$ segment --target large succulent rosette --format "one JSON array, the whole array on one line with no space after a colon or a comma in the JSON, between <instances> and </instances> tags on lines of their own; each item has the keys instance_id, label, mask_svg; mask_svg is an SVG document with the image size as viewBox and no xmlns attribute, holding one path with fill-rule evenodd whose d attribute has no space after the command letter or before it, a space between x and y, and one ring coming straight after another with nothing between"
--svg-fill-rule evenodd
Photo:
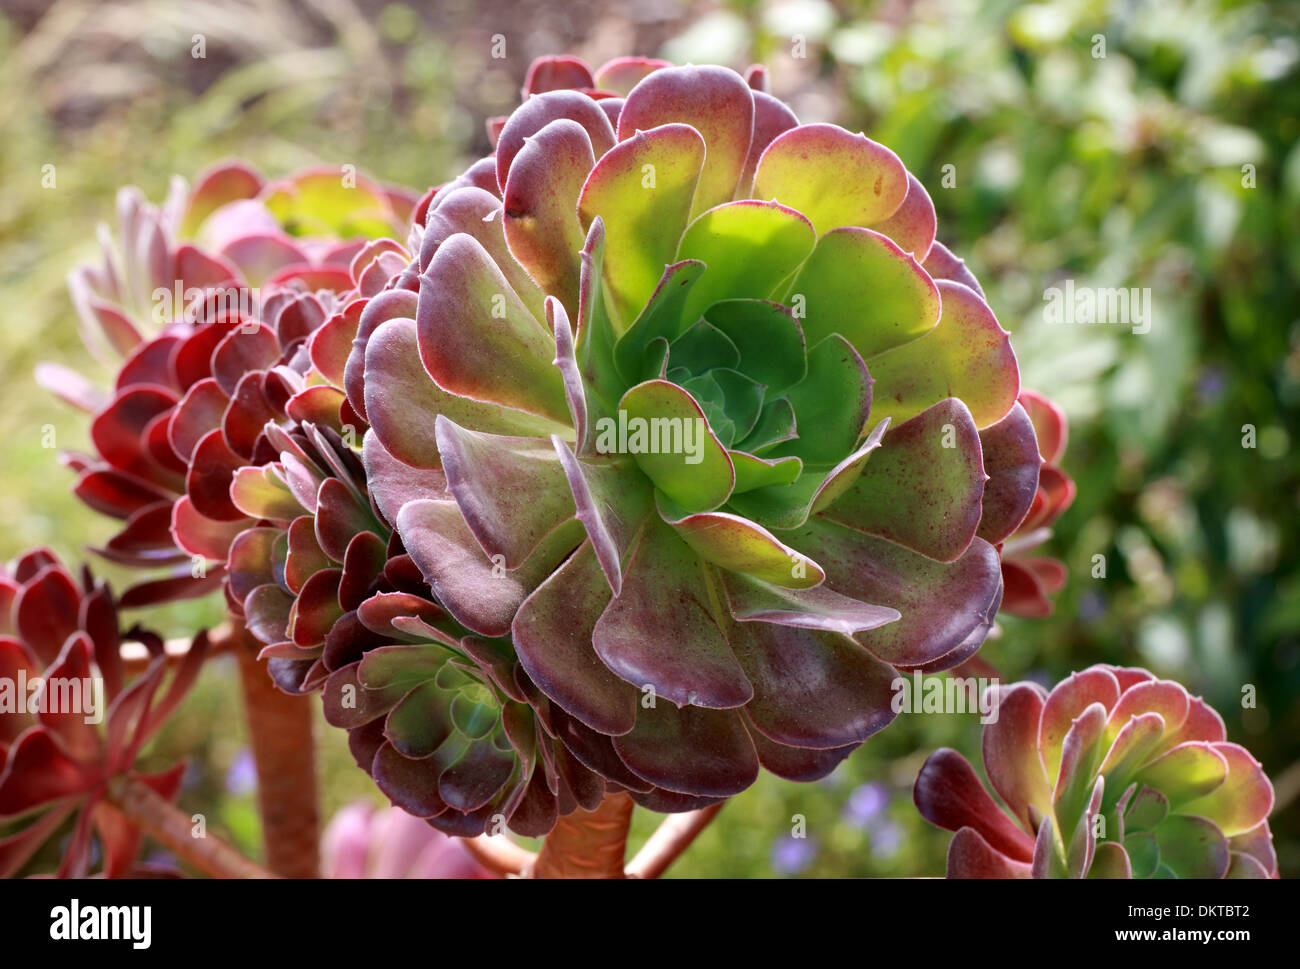
<instances>
[{"instance_id":1,"label":"large succulent rosette","mask_svg":"<svg viewBox=\"0 0 1300 969\"><path fill-rule=\"evenodd\" d=\"M120 630L116 604L108 588L84 571L79 582L50 551L39 549L23 554L10 569L0 569L0 699L0 822L7 832L0 839L0 876L12 876L72 817L76 818L59 872L61 876L84 877L91 863L94 836L98 834L104 873L111 877L143 872L136 862L142 833L104 796L115 777L130 776L169 800L179 791L184 764L161 773L143 774L134 765L139 752L179 704L193 682L207 652L207 638L200 633L168 682L164 645L156 635L140 629ZM151 659L144 671L135 677L127 674L119 652L124 641L142 643Z\"/></svg>"},{"instance_id":2,"label":"large succulent rosette","mask_svg":"<svg viewBox=\"0 0 1300 969\"><path fill-rule=\"evenodd\" d=\"M387 519L450 621L509 652L537 693L539 716L582 762L660 810L686 809L736 794L753 782L761 765L786 778L820 778L890 719L895 671L947 669L973 654L989 630L1003 593L997 545L1022 521L1034 496L1040 460L1008 339L961 262L935 242L935 211L924 189L887 147L829 124L800 125L787 107L727 69L624 59L593 73L572 58L534 64L524 105L495 126L496 152L422 203L417 295L395 290L372 299L347 366L349 402L368 423L383 461L446 481L443 492L405 500Z\"/></svg>"},{"instance_id":3,"label":"large succulent rosette","mask_svg":"<svg viewBox=\"0 0 1300 969\"><path fill-rule=\"evenodd\" d=\"M1006 806L1005 811L984 788L973 768L958 752L944 748L930 756L917 778L913 797L922 814L934 824L956 832L948 850L948 877L1193 877L1277 877L1277 863L1267 819L1273 805L1273 787L1248 750L1226 741L1223 721L1213 709L1175 682L1160 680L1145 670L1098 665L1068 677L1049 693L1029 682L998 686L998 718L983 728L983 761L991 786Z\"/></svg>"},{"instance_id":4,"label":"large succulent rosette","mask_svg":"<svg viewBox=\"0 0 1300 969\"><path fill-rule=\"evenodd\" d=\"M45 364L37 375L51 390L94 415L90 433L96 454L64 456L78 476L74 492L90 507L125 523L99 552L113 560L133 566L171 569L171 575L128 589L123 602L137 604L205 592L218 582L231 539L252 523L230 501L228 489L235 470L271 457L262 429L268 421L287 422L311 417L309 398L290 413L287 401L303 387L306 340L362 280L368 284L377 270L387 280L386 246L368 243L366 237L399 231L413 203L397 192L335 171L309 170L272 183L240 164L224 164L201 176L192 191L179 178L162 208L149 207L134 188L119 193L120 239L115 249L105 229L103 265L81 267L70 276L70 285L90 346L104 343L125 357L108 397L67 369ZM215 563L198 575L191 556Z\"/></svg>"}]
</instances>

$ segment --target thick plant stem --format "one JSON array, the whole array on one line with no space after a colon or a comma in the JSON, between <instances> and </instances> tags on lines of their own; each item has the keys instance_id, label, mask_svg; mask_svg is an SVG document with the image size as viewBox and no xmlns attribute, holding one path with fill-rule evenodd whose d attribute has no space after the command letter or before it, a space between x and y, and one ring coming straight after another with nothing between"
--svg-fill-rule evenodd
<instances>
[{"instance_id":1,"label":"thick plant stem","mask_svg":"<svg viewBox=\"0 0 1300 969\"><path fill-rule=\"evenodd\" d=\"M319 873L319 801L316 772L311 698L286 694L273 685L264 663L256 659L260 646L246 630L237 626L232 632L232 647L238 658L246 715L258 777L258 799L263 831L265 863L273 873L288 877L317 877Z\"/></svg>"},{"instance_id":2,"label":"thick plant stem","mask_svg":"<svg viewBox=\"0 0 1300 969\"><path fill-rule=\"evenodd\" d=\"M623 878L626 845L634 803L626 793L609 795L594 811L578 810L558 820L554 829L546 838L532 871L533 878Z\"/></svg>"},{"instance_id":3,"label":"thick plant stem","mask_svg":"<svg viewBox=\"0 0 1300 969\"><path fill-rule=\"evenodd\" d=\"M197 837L191 818L142 782L126 776L115 779L111 784L108 795L110 801L143 831L168 849L179 858L206 874L219 878L269 878L273 875L216 837L205 833Z\"/></svg>"}]
</instances>

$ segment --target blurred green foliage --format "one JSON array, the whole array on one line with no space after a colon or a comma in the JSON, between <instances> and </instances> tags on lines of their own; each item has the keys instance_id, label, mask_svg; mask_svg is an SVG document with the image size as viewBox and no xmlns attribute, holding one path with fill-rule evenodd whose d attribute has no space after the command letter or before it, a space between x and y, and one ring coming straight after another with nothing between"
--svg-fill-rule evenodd
<instances>
[{"instance_id":1,"label":"blurred green foliage","mask_svg":"<svg viewBox=\"0 0 1300 969\"><path fill-rule=\"evenodd\" d=\"M43 430L52 426L60 449L85 447L86 424L34 389L31 365L55 358L108 379L82 351L61 279L72 264L95 253L94 223L111 219L114 189L129 182L160 198L168 177L237 154L275 174L307 163L354 164L382 179L423 187L444 180L487 148L481 121L510 108L529 58L543 52L661 54L679 60L768 63L773 92L790 100L805 120L835 120L892 146L935 197L942 240L968 260L1013 339L1028 385L1061 401L1073 422L1065 466L1080 490L1048 548L1068 563L1072 578L1048 620L1008 620L980 654L1009 677L1052 682L1095 661L1146 666L1203 694L1271 773L1279 793L1273 825L1283 874L1300 872L1300 314L1300 6L1290 2L1058 0L1027 5L1000 0L798 0L668 5L615 2L427 5L239 0L178 5L138 0L99 4L61 0L45 13L0 18L0 185L0 392L10 428L0 506L0 556L43 542L71 555L109 530L70 497ZM941 875L948 836L925 825L910 803L910 784L928 752L949 744L978 762L977 716L904 715L822 783L796 786L767 776L727 807L673 871L676 875ZM243 744L234 669L217 662L152 752L159 760L187 753L195 763L181 802L248 851L257 850L257 816L237 770ZM1155 319L1144 335L1117 325L1047 325L1044 291L1071 278L1078 286L1150 288ZM327 812L356 797L383 800L351 763L340 733L321 725ZM172 636L219 617L219 607L192 605L148 617ZM509 57L494 61L488 53L494 33L507 37ZM638 811L633 841L647 836L658 818ZM41 188L42 165L55 165L57 188ZM201 33L207 57L190 56Z\"/></svg>"}]
</instances>

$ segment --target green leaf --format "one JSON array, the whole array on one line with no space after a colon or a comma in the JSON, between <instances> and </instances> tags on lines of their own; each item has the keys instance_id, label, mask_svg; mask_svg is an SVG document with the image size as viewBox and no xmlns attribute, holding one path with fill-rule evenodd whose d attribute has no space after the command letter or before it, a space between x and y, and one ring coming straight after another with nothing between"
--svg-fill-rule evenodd
<instances>
[{"instance_id":1,"label":"green leaf","mask_svg":"<svg viewBox=\"0 0 1300 969\"><path fill-rule=\"evenodd\" d=\"M734 368L740 363L741 355L734 342L724 333L705 319L699 319L671 344L669 352L670 365L675 368L682 368L692 374L701 374L719 367Z\"/></svg>"},{"instance_id":2,"label":"green leaf","mask_svg":"<svg viewBox=\"0 0 1300 969\"><path fill-rule=\"evenodd\" d=\"M743 574L781 587L804 589L815 587L823 581L824 573L821 567L807 557L781 542L767 530L747 519L725 512L710 512L693 514L678 518L660 504L661 513L681 538L704 559L727 570Z\"/></svg>"},{"instance_id":3,"label":"green leaf","mask_svg":"<svg viewBox=\"0 0 1300 969\"><path fill-rule=\"evenodd\" d=\"M1212 823L1202 818L1172 815L1154 833L1158 846L1161 866L1169 868L1176 878L1222 878L1227 872L1230 862L1228 843L1222 832Z\"/></svg>"},{"instance_id":4,"label":"green leaf","mask_svg":"<svg viewBox=\"0 0 1300 969\"><path fill-rule=\"evenodd\" d=\"M1020 388L1019 372L1008 333L1001 328L989 307L979 296L963 285L942 280L937 283L943 308L938 324L916 340L870 358L869 366L876 383L875 414L906 421L944 397L959 397L968 406L979 429L997 422L1014 406Z\"/></svg>"},{"instance_id":5,"label":"green leaf","mask_svg":"<svg viewBox=\"0 0 1300 969\"><path fill-rule=\"evenodd\" d=\"M808 465L835 465L854 450L862 435L872 400L872 382L862 358L848 341L838 335L832 335L814 346L807 354L808 372L802 381L790 389L787 396L792 406L799 433L795 439L779 444L765 454L770 457L797 455Z\"/></svg>"},{"instance_id":6,"label":"green leaf","mask_svg":"<svg viewBox=\"0 0 1300 969\"><path fill-rule=\"evenodd\" d=\"M821 236L813 252L789 287L789 297L783 301L798 309L808 343L815 343L835 332L843 335L866 359L909 342L932 330L940 319L940 297L935 283L921 267L889 238L866 228L842 228Z\"/></svg>"},{"instance_id":7,"label":"green leaf","mask_svg":"<svg viewBox=\"0 0 1300 969\"><path fill-rule=\"evenodd\" d=\"M628 432L624 443L642 470L660 490L688 511L706 511L720 506L733 491L735 472L727 452L709 427L701 407L687 391L666 380L651 380L630 389L621 400L619 410L626 414ZM606 453L619 453L620 447L610 447L610 438L606 436L606 446L602 448L598 432L598 449ZM640 443L633 437L634 421L641 421L644 430ZM684 447L689 440L693 448Z\"/></svg>"},{"instance_id":8,"label":"green leaf","mask_svg":"<svg viewBox=\"0 0 1300 969\"><path fill-rule=\"evenodd\" d=\"M754 299L738 299L715 302L704 312L704 319L726 335L739 352L739 362L734 367L765 386L770 398L782 393L803 379L807 373L806 350L803 330L788 308L776 303Z\"/></svg>"},{"instance_id":9,"label":"green leaf","mask_svg":"<svg viewBox=\"0 0 1300 969\"><path fill-rule=\"evenodd\" d=\"M754 116L754 99L743 79L732 70L714 65L687 66L660 69L647 76L630 91L619 114L618 135L620 140L636 137L637 133L680 121L700 134L707 149L692 214L730 200L734 197L752 140Z\"/></svg>"},{"instance_id":10,"label":"green leaf","mask_svg":"<svg viewBox=\"0 0 1300 969\"><path fill-rule=\"evenodd\" d=\"M691 207L705 155L705 142L697 130L685 124L666 124L648 131L638 132L619 142L596 163L579 198L579 216L585 230L599 217L604 221L606 242L602 272L611 297L611 312L616 332L623 332L635 319L656 288L666 265L672 262L691 213Z\"/></svg>"},{"instance_id":11,"label":"green leaf","mask_svg":"<svg viewBox=\"0 0 1300 969\"><path fill-rule=\"evenodd\" d=\"M801 212L808 217L820 235L843 226L869 226L889 218L901 205L908 192L907 172L899 158L885 146L832 124L806 124L785 132L774 139L757 164L753 194L755 198L774 199Z\"/></svg>"},{"instance_id":12,"label":"green leaf","mask_svg":"<svg viewBox=\"0 0 1300 969\"><path fill-rule=\"evenodd\" d=\"M672 344L695 319L684 316L685 301L705 270L704 264L696 261L681 261L665 267L652 296L632 325L619 337L614 350L615 359L625 387L645 378L646 351L656 340L663 339ZM691 372L703 372L693 368Z\"/></svg>"},{"instance_id":13,"label":"green leaf","mask_svg":"<svg viewBox=\"0 0 1300 969\"><path fill-rule=\"evenodd\" d=\"M736 445L738 449L755 454L762 454L779 444L794 439L797 433L794 409L787 397L782 397L775 400L769 400L761 410L758 422L748 436Z\"/></svg>"},{"instance_id":14,"label":"green leaf","mask_svg":"<svg viewBox=\"0 0 1300 969\"><path fill-rule=\"evenodd\" d=\"M1226 760L1209 744L1201 742L1189 742L1180 745L1143 767L1136 776L1139 782L1160 791L1168 800L1173 811L1180 811L1185 804L1220 787L1227 777L1228 767Z\"/></svg>"},{"instance_id":15,"label":"green leaf","mask_svg":"<svg viewBox=\"0 0 1300 969\"><path fill-rule=\"evenodd\" d=\"M688 317L698 317L717 301L734 298L773 299L779 287L812 252L816 237L811 224L802 214L786 206L760 200L743 200L722 205L703 213L688 226L676 254L677 259L698 259L707 264L707 271L687 302Z\"/></svg>"},{"instance_id":16,"label":"green leaf","mask_svg":"<svg viewBox=\"0 0 1300 969\"><path fill-rule=\"evenodd\" d=\"M799 478L802 467L801 459L794 457L772 460L759 458L745 452L733 450L729 452L736 475L735 495L763 487L779 487L791 484Z\"/></svg>"},{"instance_id":17,"label":"green leaf","mask_svg":"<svg viewBox=\"0 0 1300 969\"><path fill-rule=\"evenodd\" d=\"M764 389L762 385L747 375L732 369L719 368L712 371L710 375L724 394L724 412L735 428L733 437L744 437L753 429L759 417L764 398Z\"/></svg>"}]
</instances>

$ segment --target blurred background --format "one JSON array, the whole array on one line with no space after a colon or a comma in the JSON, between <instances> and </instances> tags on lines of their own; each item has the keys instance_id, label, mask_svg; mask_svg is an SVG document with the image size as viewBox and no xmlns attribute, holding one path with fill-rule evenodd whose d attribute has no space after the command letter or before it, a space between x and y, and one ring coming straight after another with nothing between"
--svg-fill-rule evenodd
<instances>
[{"instance_id":1,"label":"blurred background","mask_svg":"<svg viewBox=\"0 0 1300 969\"><path fill-rule=\"evenodd\" d=\"M1068 563L1071 578L1049 619L1007 620L980 654L1010 678L1050 683L1096 661L1145 666L1204 695L1269 772L1278 790L1273 825L1283 875L1300 873L1300 124L1300 3L1223 0L1062 0L1024 5L997 0L739 0L726 4L665 0L427 0L0 1L0 407L6 426L0 493L0 561L38 543L75 558L112 529L71 497L57 450L87 447L87 424L34 385L33 365L52 359L108 380L82 348L63 280L69 268L96 253L95 224L113 219L115 189L133 183L159 201L169 178L239 155L273 176L310 163L352 164L378 178L419 188L445 181L489 149L483 120L509 111L533 56L572 52L596 64L621 53L770 68L771 92L789 101L804 121L832 120L889 144L930 190L939 214L939 238L971 264L1014 342L1026 383L1064 405L1072 425L1064 464L1080 491L1046 549ZM820 784L798 785L766 777L728 806L672 872L678 876L940 875L949 834L926 825L911 805L910 786L929 751L948 744L978 761L978 716L903 715ZM259 842L252 763L241 732L237 676L229 660L216 661L153 752L160 763L191 757L182 803L253 855ZM1118 326L1055 326L1044 323L1044 291L1069 277L1081 286L1151 288L1154 320L1147 334ZM326 816L352 800L384 801L348 757L343 734L322 725ZM174 637L222 618L217 601L152 611L149 623ZM634 834L643 838L659 819L639 811ZM505 38L505 58L491 57L496 34Z\"/></svg>"}]
</instances>

